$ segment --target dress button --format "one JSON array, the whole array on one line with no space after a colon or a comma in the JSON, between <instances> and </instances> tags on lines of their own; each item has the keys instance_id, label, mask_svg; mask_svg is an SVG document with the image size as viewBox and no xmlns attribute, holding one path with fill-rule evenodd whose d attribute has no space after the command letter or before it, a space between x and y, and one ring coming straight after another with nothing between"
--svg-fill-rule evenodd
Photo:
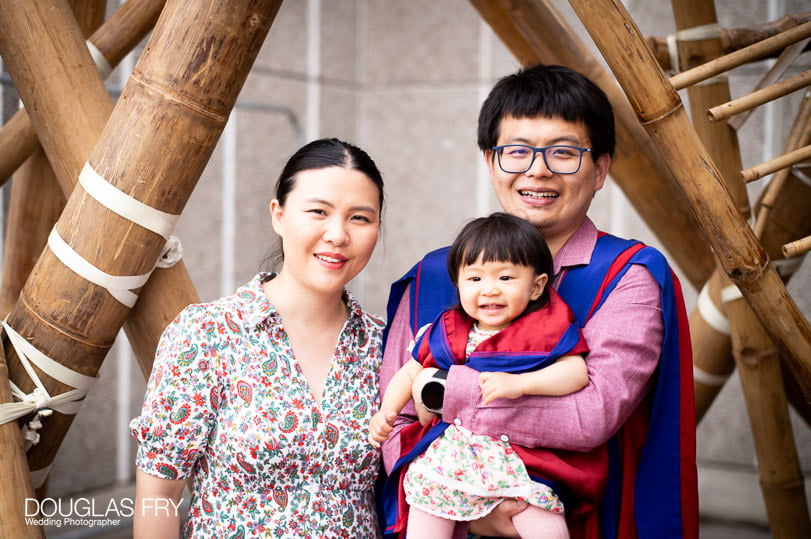
<instances>
[{"instance_id":1,"label":"dress button","mask_svg":"<svg viewBox=\"0 0 811 539\"><path fill-rule=\"evenodd\" d=\"M460 418L456 418L454 419L454 423L456 426L460 426L462 423L461 419Z\"/></svg>"},{"instance_id":2,"label":"dress button","mask_svg":"<svg viewBox=\"0 0 811 539\"><path fill-rule=\"evenodd\" d=\"M502 434L500 438L502 442L509 442L509 438L506 434Z\"/></svg>"}]
</instances>

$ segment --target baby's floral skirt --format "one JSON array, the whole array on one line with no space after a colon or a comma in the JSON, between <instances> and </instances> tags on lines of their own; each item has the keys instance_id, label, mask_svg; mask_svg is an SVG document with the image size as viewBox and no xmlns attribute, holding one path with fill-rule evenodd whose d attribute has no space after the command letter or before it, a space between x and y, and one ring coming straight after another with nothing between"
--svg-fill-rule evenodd
<instances>
[{"instance_id":1,"label":"baby's floral skirt","mask_svg":"<svg viewBox=\"0 0 811 539\"><path fill-rule=\"evenodd\" d=\"M563 504L549 486L531 480L524 464L509 444L486 436L474 434L462 426L450 425L439 438L434 441L425 452L411 463L404 479L404 487L409 505L436 516L458 521L475 520L490 513L505 498L517 498L554 513L564 513Z\"/></svg>"}]
</instances>

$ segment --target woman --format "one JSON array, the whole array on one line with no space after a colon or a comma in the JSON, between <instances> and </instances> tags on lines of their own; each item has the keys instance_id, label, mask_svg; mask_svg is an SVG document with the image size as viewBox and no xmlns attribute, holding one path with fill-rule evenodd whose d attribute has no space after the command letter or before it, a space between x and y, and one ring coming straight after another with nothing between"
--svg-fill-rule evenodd
<instances>
[{"instance_id":1,"label":"woman","mask_svg":"<svg viewBox=\"0 0 811 539\"><path fill-rule=\"evenodd\" d=\"M366 313L343 287L367 265L378 239L383 201L383 180L373 161L363 150L335 139L313 141L293 155L280 175L270 207L273 228L281 239L283 262L278 274L260 274L233 295L208 304L188 306L162 335L141 415L130 426L140 445L137 460L135 537L175 537L180 529L176 508L188 476L193 480L189 517L183 534L188 537L374 537L379 535L372 491L378 465L378 452L366 442L366 427L376 408L382 322Z\"/></svg>"}]
</instances>

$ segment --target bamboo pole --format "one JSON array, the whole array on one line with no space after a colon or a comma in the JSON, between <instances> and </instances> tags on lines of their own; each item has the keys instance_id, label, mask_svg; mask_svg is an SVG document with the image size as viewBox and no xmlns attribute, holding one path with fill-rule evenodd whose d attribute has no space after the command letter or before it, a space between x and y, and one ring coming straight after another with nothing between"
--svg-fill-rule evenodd
<instances>
[{"instance_id":1,"label":"bamboo pole","mask_svg":"<svg viewBox=\"0 0 811 539\"><path fill-rule=\"evenodd\" d=\"M797 230L797 225L802 227L802 223L807 223L806 228L811 226L808 219L798 219L795 225L782 216L803 215L807 211L809 200L809 190L790 174L790 169L782 169L775 174L755 206L756 221L755 234L762 239L769 255L773 258L779 258L780 246L791 239L805 235L801 228ZM811 142L811 97L807 93L801 102L793 123L782 149L782 153L788 153ZM800 206L777 207L781 199L786 205L799 201ZM789 196L781 196L788 191L783 187L787 184L794 186Z\"/></svg>"},{"instance_id":2,"label":"bamboo pole","mask_svg":"<svg viewBox=\"0 0 811 539\"><path fill-rule=\"evenodd\" d=\"M51 160L70 163L69 175L60 177L60 184L66 196L70 195L84 162L98 139L105 123L99 115L94 115L91 128L78 133L60 131L65 123L52 122L43 114L43 110L60 109L68 117L81 111L81 102L87 98L101 101L110 113L112 109L107 93L99 94L97 86L85 88L81 79L75 77L59 90L48 84L53 71L46 62L33 61L27 64L31 69L31 83L38 91L23 97L31 105L32 115L40 120L35 123ZM183 307L200 300L182 261L171 268L154 270L153 276L141 292L139 304L151 306L148 311L143 307L135 309L125 324L125 329L142 370L149 373L158 341L163 329ZM116 65L123 57L150 29L165 4L165 0L129 0L90 37L111 65ZM87 63L89 57L82 40L70 32L54 32L54 39L73 39L72 45L62 45L63 49L71 48L78 56L69 62L67 56L61 56L69 64ZM22 33L9 43L9 48L20 55L38 48L37 40L27 33ZM30 123L29 115L24 112L14 116ZM117 42L113 37L119 33L122 38ZM5 153L0 151L0 162ZM152 281L163 284L153 286ZM47 19L41 24L46 27Z\"/></svg>"},{"instance_id":3,"label":"bamboo pole","mask_svg":"<svg viewBox=\"0 0 811 539\"><path fill-rule=\"evenodd\" d=\"M21 114L17 111L0 129L0 175L0 185L4 184L25 161L39 146L36 135L26 114Z\"/></svg>"},{"instance_id":4,"label":"bamboo pole","mask_svg":"<svg viewBox=\"0 0 811 539\"><path fill-rule=\"evenodd\" d=\"M687 117L679 97L657 64L635 24L619 1L570 0L571 5L582 21L626 92L635 111L657 145L691 203L697 218L727 274L743 294L774 341L784 345L789 355L790 363L806 395L811 399L811 329L768 260L760 244L732 201L710 156L701 143Z\"/></svg>"},{"instance_id":5,"label":"bamboo pole","mask_svg":"<svg viewBox=\"0 0 811 539\"><path fill-rule=\"evenodd\" d=\"M88 40L99 50L111 67L115 67L144 37L154 25L166 0L129 0L115 11L112 16L95 31ZM25 109L20 109L0 130L0 186L14 172L37 147L37 136Z\"/></svg>"},{"instance_id":6,"label":"bamboo pole","mask_svg":"<svg viewBox=\"0 0 811 539\"><path fill-rule=\"evenodd\" d=\"M758 90L749 94L709 109L708 114L711 121L721 121L737 114L742 113L806 87L811 83L811 69L802 73L766 87Z\"/></svg>"},{"instance_id":7,"label":"bamboo pole","mask_svg":"<svg viewBox=\"0 0 811 539\"><path fill-rule=\"evenodd\" d=\"M743 170L740 175L741 179L745 182L751 182L783 169L787 169L795 165L811 159L811 145L807 145L755 166L748 169Z\"/></svg>"},{"instance_id":8,"label":"bamboo pole","mask_svg":"<svg viewBox=\"0 0 811 539\"><path fill-rule=\"evenodd\" d=\"M738 365L758 456L758 464L764 501L773 533L779 537L804 537L810 526L802 475L793 436L777 350L747 304L738 294L720 267L717 272L723 298L728 289L736 293L723 303L729 322L734 364ZM722 79L688 88L694 128L717 166L734 202L745 218L749 216L749 203L744 183L738 179L741 161L736 131L726 123L711 123L703 112L716 103L730 101L728 79ZM701 0L672 0L676 28L681 30L718 23L714 3ZM680 69L688 69L723 55L720 37L678 43L679 57L687 60ZM714 349L703 341L695 339L693 346L695 372L703 362L704 371L731 370L729 354L710 357L703 355ZM694 387L704 386L700 394L705 398L721 386L705 384L706 378L696 377ZM725 335L714 333L713 338L719 341L729 342ZM761 402L768 396L768 403Z\"/></svg>"},{"instance_id":9,"label":"bamboo pole","mask_svg":"<svg viewBox=\"0 0 811 539\"><path fill-rule=\"evenodd\" d=\"M734 361L731 355L730 328L721 291L730 284L723 271L717 267L701 292L698 303L690 317L696 410L696 422L700 420L734 369ZM717 164L723 180L738 210L746 217L750 211L745 185L736 179L742 166L737 135L727 124L711 124L703 112L712 105L731 99L727 79L717 79L707 84L692 86L687 89L693 125L698 135ZM689 39L685 37L677 42L678 70L685 71L724 55L719 30L718 35L706 34L700 38ZM677 32L683 36L688 35L685 31L699 27L712 27L718 24L714 3L703 0L671 0Z\"/></svg>"},{"instance_id":10,"label":"bamboo pole","mask_svg":"<svg viewBox=\"0 0 811 539\"><path fill-rule=\"evenodd\" d=\"M790 28L811 20L811 12L786 15L776 20L761 24L740 28L720 28L720 36L723 52L727 54L771 37ZM661 68L667 72L677 70L677 66L672 66L670 50L668 37L651 36L646 38L646 43L653 53Z\"/></svg>"},{"instance_id":11,"label":"bamboo pole","mask_svg":"<svg viewBox=\"0 0 811 539\"><path fill-rule=\"evenodd\" d=\"M784 245L782 248L784 255L788 258L801 255L811 250L811 235Z\"/></svg>"},{"instance_id":12,"label":"bamboo pole","mask_svg":"<svg viewBox=\"0 0 811 539\"><path fill-rule=\"evenodd\" d=\"M677 74L670 78L670 82L675 91L691 86L751 61L762 59L767 55L783 49L791 44L811 36L811 21L809 21L772 37L726 55L713 61L681 73Z\"/></svg>"},{"instance_id":13,"label":"bamboo pole","mask_svg":"<svg viewBox=\"0 0 811 539\"><path fill-rule=\"evenodd\" d=\"M782 51L774 63L753 89L758 90L774 83L780 79L786 71L806 48L811 42L811 38L807 38L788 47ZM728 120L728 124L735 130L739 130L743 124L750 115L753 110L749 110L738 114Z\"/></svg>"},{"instance_id":14,"label":"bamboo pole","mask_svg":"<svg viewBox=\"0 0 811 539\"><path fill-rule=\"evenodd\" d=\"M20 429L16 421L0 424L0 448L2 448L2 466L4 470L4 487L0 489L0 538L31 539L45 537L42 527L27 525L22 515L26 514L26 500L37 498L29 477L29 470L23 450L23 444ZM0 403L12 402L7 365L4 352L0 349Z\"/></svg>"},{"instance_id":15,"label":"bamboo pole","mask_svg":"<svg viewBox=\"0 0 811 539\"><path fill-rule=\"evenodd\" d=\"M139 304L125 324L125 329L142 370L149 373L160 335L165 327L184 306L200 301L185 267L182 261L171 268L154 270L153 277L141 292ZM110 66L116 66L130 50L137 45L152 28L165 4L165 0L129 0L118 9L89 39L103 55ZM104 125L97 116L92 130L86 130L78 137L60 131L61 126L50 122L46 116L39 124L39 129L47 132L46 143L57 138L66 141L64 145L50 145L52 160L70 160L77 167L84 162L71 156L77 155L86 160ZM2 140L10 140L31 139L34 148L37 140L28 114L24 110L17 113L0 132L0 147L7 151L0 152L0 170L8 170L9 174L18 167L17 160L22 161L29 146L9 148L2 144ZM76 104L90 92L80 87L81 81L73 80L69 86L71 93L49 92L50 86L46 83L50 75L41 69L33 82L43 91L28 99L34 99L35 112L41 109L38 100L48 100L50 109L63 106L65 110L77 110ZM69 197L81 169L77 168L61 184L65 195ZM97 92L94 98L109 102L106 93L103 98ZM31 50L38 45L31 39ZM164 284L152 285L153 280ZM6 131L13 124L14 131ZM33 62L34 68L42 64Z\"/></svg>"},{"instance_id":16,"label":"bamboo pole","mask_svg":"<svg viewBox=\"0 0 811 539\"><path fill-rule=\"evenodd\" d=\"M48 235L65 205L65 198L59 187L52 169L43 151L40 147L29 158L17 172L11 185L11 191L2 266L2 287L0 287L0 318L4 317L12 308L31 270L46 244Z\"/></svg>"},{"instance_id":17,"label":"bamboo pole","mask_svg":"<svg viewBox=\"0 0 811 539\"><path fill-rule=\"evenodd\" d=\"M238 0L215 2L168 1L145 50L96 146L88 160L93 169L117 189L151 207L172 214L180 213L212 152L240 90L279 7L280 0L246 3ZM74 371L94 377L129 311L104 288L84 280L60 262L51 249L45 249L9 317L9 324L41 352ZM72 194L55 230L74 251L102 270L113 275L137 275L148 273L164 246L160 236L117 215L78 188ZM42 434L42 441L29 452L29 464L34 471L48 468L73 418L54 412ZM26 392L33 387L12 350L7 350L10 377ZM47 390L55 395L70 388L43 375ZM8 484L9 473L0 462L0 480ZM1 13L0 21L12 21Z\"/></svg>"},{"instance_id":18,"label":"bamboo pole","mask_svg":"<svg viewBox=\"0 0 811 539\"><path fill-rule=\"evenodd\" d=\"M0 52L23 102L37 107L28 106L29 116L64 192L70 193L87 156L112 109L112 105L95 65L86 47L83 35L65 2L56 0L28 1L0 2L0 22L3 30L0 34ZM49 73L49 77L40 76L44 72ZM96 133L92 138L86 133Z\"/></svg>"},{"instance_id":19,"label":"bamboo pole","mask_svg":"<svg viewBox=\"0 0 811 539\"><path fill-rule=\"evenodd\" d=\"M60 192L51 165L41 149L34 136L26 136L24 132L32 132L28 118L18 114L10 121L12 138L8 143L11 147L30 157L17 176L12 188L6 242L3 262L2 311L4 315L10 310L44 245L47 235L65 204L64 198ZM21 446L7 437L2 438L0 446L5 449L2 453L10 462L12 482L18 486L14 494L18 499L0 501L0 515L5 515L0 521L0 537L41 537L43 532L36 526L27 526L23 521L19 502L37 495L32 488L27 464ZM104 19L106 4L104 0L89 1L71 1L64 5L75 13L75 23L80 32L90 34ZM19 440L19 425L14 421L2 426L16 431ZM7 388L7 371L4 360L2 387ZM0 402L11 402L11 394L5 391ZM20 473L16 463L18 459L25 463L24 473ZM3 180L11 175L12 169L4 171Z\"/></svg>"},{"instance_id":20,"label":"bamboo pole","mask_svg":"<svg viewBox=\"0 0 811 539\"><path fill-rule=\"evenodd\" d=\"M744 331L733 331L732 338L735 361L740 377L753 436L762 493L772 538L786 538L811 537L811 519L809 515L803 477L795 442L782 376L779 352L745 301L740 300L730 303L727 307L731 320L738 322Z\"/></svg>"},{"instance_id":21,"label":"bamboo pole","mask_svg":"<svg viewBox=\"0 0 811 539\"><path fill-rule=\"evenodd\" d=\"M4 317L10 311L39 255L46 244L48 234L65 206L65 199L60 190L50 163L35 138L31 155L19 171L12 186L11 191L3 257L2 286L0 286L0 316ZM71 0L69 4L81 32L85 35L91 35L103 23L106 9L106 0L83 1ZM27 114L14 114L25 119L31 132L30 124L27 120Z\"/></svg>"},{"instance_id":22,"label":"bamboo pole","mask_svg":"<svg viewBox=\"0 0 811 539\"><path fill-rule=\"evenodd\" d=\"M811 222L808 218L808 209L811 205L811 189L793 173L795 169L782 169L774 174L755 205L755 232L784 281L788 281L800 264L801 259L782 260L782 246L791 240L811 234ZM781 151L785 153L811 142L811 96L806 95L801 102ZM788 396L796 411L803 417L807 424L811 427L811 402L802 393L795 378L789 374L783 376Z\"/></svg>"},{"instance_id":23,"label":"bamboo pole","mask_svg":"<svg viewBox=\"0 0 811 539\"><path fill-rule=\"evenodd\" d=\"M720 297L722 289L728 281L721 267L717 267L699 295L698 304L689 316L689 324L693 356L693 368L696 420L698 424L734 370L734 360L731 354L730 328L725 304Z\"/></svg>"},{"instance_id":24,"label":"bamboo pole","mask_svg":"<svg viewBox=\"0 0 811 539\"><path fill-rule=\"evenodd\" d=\"M471 0L471 3L523 66L528 66L540 63L556 63L572 67L586 74L606 92L614 107L617 127L617 150L611 166L611 175L651 230L667 249L671 257L693 286L699 287L710 276L715 261L705 242L698 242L693 239L700 233L682 192L676 187L671 173L663 163L661 156L639 123L625 96L612 77L550 3L542 0Z\"/></svg>"}]
</instances>

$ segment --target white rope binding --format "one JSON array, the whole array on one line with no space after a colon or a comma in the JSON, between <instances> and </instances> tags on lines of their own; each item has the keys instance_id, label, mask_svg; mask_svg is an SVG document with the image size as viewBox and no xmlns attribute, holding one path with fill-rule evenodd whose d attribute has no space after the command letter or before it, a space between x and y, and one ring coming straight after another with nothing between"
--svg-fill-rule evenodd
<instances>
[{"instance_id":1,"label":"white rope binding","mask_svg":"<svg viewBox=\"0 0 811 539\"><path fill-rule=\"evenodd\" d=\"M17 402L0 404L0 424L4 424L33 413L34 417L22 428L25 451L40 441L39 431L42 427L42 419L51 415L54 410L67 415L76 414L89 391L97 379L74 371L50 358L41 352L12 328L3 320L0 324L7 335L22 365L35 387L31 392L27 394L9 380L12 396ZM33 364L56 381L75 388L58 395L51 396L31 365Z\"/></svg>"},{"instance_id":2,"label":"white rope binding","mask_svg":"<svg viewBox=\"0 0 811 539\"><path fill-rule=\"evenodd\" d=\"M142 287L147 281L155 267L168 268L177 263L182 256L182 247L178 239L170 235L180 216L152 208L118 189L103 178L87 162L79 175L79 183L88 194L111 211L165 238L167 242L153 269L145 274L134 276L115 276L101 270L85 259L65 242L54 227L49 235L48 244L55 256L67 267L86 280L104 288L118 301L129 308L134 306L139 296L131 291Z\"/></svg>"},{"instance_id":3,"label":"white rope binding","mask_svg":"<svg viewBox=\"0 0 811 539\"><path fill-rule=\"evenodd\" d=\"M701 316L713 329L722 334L727 335L731 334L730 326L727 318L715 305L710 298L707 284L705 284L700 293L697 302L698 311Z\"/></svg>"},{"instance_id":4,"label":"white rope binding","mask_svg":"<svg viewBox=\"0 0 811 539\"><path fill-rule=\"evenodd\" d=\"M86 260L68 245L60 236L55 227L51 231L48 240L48 245L56 257L67 267L88 281L107 289L112 296L125 306L132 308L139 297L131 290L139 288L146 283L151 273L135 276L117 276L109 274L101 270Z\"/></svg>"}]
</instances>

